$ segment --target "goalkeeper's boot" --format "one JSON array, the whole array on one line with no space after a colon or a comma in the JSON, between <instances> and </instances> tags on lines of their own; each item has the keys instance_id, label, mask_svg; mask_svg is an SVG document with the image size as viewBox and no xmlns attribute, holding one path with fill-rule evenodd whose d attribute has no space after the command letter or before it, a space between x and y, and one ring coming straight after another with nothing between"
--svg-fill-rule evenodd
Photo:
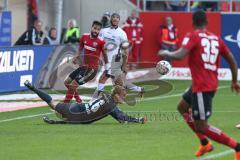
<instances>
[{"instance_id":1,"label":"goalkeeper's boot","mask_svg":"<svg viewBox=\"0 0 240 160\"><path fill-rule=\"evenodd\" d=\"M34 88L34 87L27 79L24 83L25 86L31 90L35 89Z\"/></svg>"},{"instance_id":2,"label":"goalkeeper's boot","mask_svg":"<svg viewBox=\"0 0 240 160\"><path fill-rule=\"evenodd\" d=\"M213 149L213 146L211 142L208 142L208 144L203 146L204 145L200 145L199 148L199 149L195 154L195 156L198 157L203 156L205 153L213 151L214 147Z\"/></svg>"}]
</instances>

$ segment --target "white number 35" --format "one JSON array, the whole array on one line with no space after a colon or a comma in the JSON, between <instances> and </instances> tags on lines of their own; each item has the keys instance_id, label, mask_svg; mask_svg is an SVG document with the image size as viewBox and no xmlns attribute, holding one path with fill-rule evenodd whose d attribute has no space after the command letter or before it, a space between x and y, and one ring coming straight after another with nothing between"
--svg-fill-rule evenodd
<instances>
[{"instance_id":1,"label":"white number 35","mask_svg":"<svg viewBox=\"0 0 240 160\"><path fill-rule=\"evenodd\" d=\"M203 61L211 64L215 64L219 53L219 48L218 50L219 44L219 42L215 40L210 40L206 38L202 38L201 40L201 44L204 50L204 53L202 53L202 59Z\"/></svg>"}]
</instances>

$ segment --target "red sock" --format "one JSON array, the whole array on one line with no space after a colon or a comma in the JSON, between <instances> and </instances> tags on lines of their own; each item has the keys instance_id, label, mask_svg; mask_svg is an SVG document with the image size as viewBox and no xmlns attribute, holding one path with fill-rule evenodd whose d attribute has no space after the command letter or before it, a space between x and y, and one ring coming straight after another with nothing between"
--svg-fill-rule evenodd
<instances>
[{"instance_id":1,"label":"red sock","mask_svg":"<svg viewBox=\"0 0 240 160\"><path fill-rule=\"evenodd\" d=\"M229 146L229 147L234 149L237 145L237 141L232 138L228 136L220 130L217 128L210 125L209 125L205 131L205 135L211 139L219 143L224 144L224 145Z\"/></svg>"},{"instance_id":2,"label":"red sock","mask_svg":"<svg viewBox=\"0 0 240 160\"><path fill-rule=\"evenodd\" d=\"M75 100L76 98L76 102L81 103L82 101L80 97L77 89L76 88L74 95Z\"/></svg>"},{"instance_id":3,"label":"red sock","mask_svg":"<svg viewBox=\"0 0 240 160\"><path fill-rule=\"evenodd\" d=\"M64 103L69 103L73 97L74 93L74 90L72 90L68 89L66 93L65 100L64 98Z\"/></svg>"},{"instance_id":4,"label":"red sock","mask_svg":"<svg viewBox=\"0 0 240 160\"><path fill-rule=\"evenodd\" d=\"M183 117L185 121L192 130L200 140L202 140L208 138L204 135L200 133L196 133L194 125L194 121L192 117L192 114L188 113L184 113L183 116Z\"/></svg>"}]
</instances>

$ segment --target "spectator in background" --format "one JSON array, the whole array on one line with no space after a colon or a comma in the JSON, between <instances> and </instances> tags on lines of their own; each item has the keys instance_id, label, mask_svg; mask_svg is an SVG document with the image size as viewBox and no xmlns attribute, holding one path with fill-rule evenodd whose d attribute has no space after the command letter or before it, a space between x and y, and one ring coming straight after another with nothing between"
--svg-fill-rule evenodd
<instances>
[{"instance_id":1,"label":"spectator in background","mask_svg":"<svg viewBox=\"0 0 240 160\"><path fill-rule=\"evenodd\" d=\"M195 12L202 9L201 4L201 2L192 2L191 5L191 11L194 12Z\"/></svg>"},{"instance_id":2,"label":"spectator in background","mask_svg":"<svg viewBox=\"0 0 240 160\"><path fill-rule=\"evenodd\" d=\"M229 12L230 10L230 2L221 2L220 5L220 11L225 12ZM232 11L234 12L238 11L236 12L240 12L240 2L232 2Z\"/></svg>"},{"instance_id":3,"label":"spectator in background","mask_svg":"<svg viewBox=\"0 0 240 160\"><path fill-rule=\"evenodd\" d=\"M109 12L105 12L103 16L102 17L101 21L102 25L102 28L107 28L111 26L110 20L111 14Z\"/></svg>"},{"instance_id":4,"label":"spectator in background","mask_svg":"<svg viewBox=\"0 0 240 160\"><path fill-rule=\"evenodd\" d=\"M173 23L172 17L168 16L165 19L164 25L163 23L160 27L160 28L158 36L159 46L160 44L160 50L176 51L175 50L177 49L177 44L179 39L178 38L178 30L176 26ZM172 60L168 59L164 59L170 62Z\"/></svg>"},{"instance_id":5,"label":"spectator in background","mask_svg":"<svg viewBox=\"0 0 240 160\"><path fill-rule=\"evenodd\" d=\"M43 24L42 21L38 20L37 19L34 23L34 26L32 27L21 35L19 39L16 41L15 45L42 45L45 37L45 35L42 29Z\"/></svg>"},{"instance_id":6,"label":"spectator in background","mask_svg":"<svg viewBox=\"0 0 240 160\"><path fill-rule=\"evenodd\" d=\"M201 2L201 5L204 11L218 11L218 2Z\"/></svg>"},{"instance_id":7,"label":"spectator in background","mask_svg":"<svg viewBox=\"0 0 240 160\"><path fill-rule=\"evenodd\" d=\"M142 42L143 40L143 26L140 19L138 17L138 12L135 10L133 10L131 14L131 16L129 16L127 20L124 24L122 28L126 32L128 39L132 44L132 48L129 59L130 63L130 68L134 69L137 67L140 55Z\"/></svg>"},{"instance_id":8,"label":"spectator in background","mask_svg":"<svg viewBox=\"0 0 240 160\"><path fill-rule=\"evenodd\" d=\"M65 44L70 43L79 43L80 37L80 31L78 27L77 28L77 23L75 19L71 19L69 20L68 21L68 28L65 35L65 39L64 42Z\"/></svg>"},{"instance_id":9,"label":"spectator in background","mask_svg":"<svg viewBox=\"0 0 240 160\"><path fill-rule=\"evenodd\" d=\"M53 28L50 28L48 35L49 36L46 36L44 40L44 44L49 45L58 45L59 43L58 39L57 38L57 29L55 27L51 27Z\"/></svg>"},{"instance_id":10,"label":"spectator in background","mask_svg":"<svg viewBox=\"0 0 240 160\"><path fill-rule=\"evenodd\" d=\"M165 1L166 9L168 11L186 11L187 9L187 2L185 1L178 1L174 0L176 1Z\"/></svg>"}]
</instances>

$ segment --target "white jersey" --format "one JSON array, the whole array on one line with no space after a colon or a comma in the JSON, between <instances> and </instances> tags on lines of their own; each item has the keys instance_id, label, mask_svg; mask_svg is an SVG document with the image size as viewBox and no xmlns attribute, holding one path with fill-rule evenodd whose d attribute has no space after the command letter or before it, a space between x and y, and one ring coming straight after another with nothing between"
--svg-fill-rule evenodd
<instances>
[{"instance_id":1,"label":"white jersey","mask_svg":"<svg viewBox=\"0 0 240 160\"><path fill-rule=\"evenodd\" d=\"M111 63L113 56L117 54L119 49L119 45L124 41L126 41L128 40L125 31L124 31L119 27L115 28L109 27L101 30L100 35L106 41L106 45L105 45L108 51L107 53L108 57L109 64L110 63Z\"/></svg>"}]
</instances>

